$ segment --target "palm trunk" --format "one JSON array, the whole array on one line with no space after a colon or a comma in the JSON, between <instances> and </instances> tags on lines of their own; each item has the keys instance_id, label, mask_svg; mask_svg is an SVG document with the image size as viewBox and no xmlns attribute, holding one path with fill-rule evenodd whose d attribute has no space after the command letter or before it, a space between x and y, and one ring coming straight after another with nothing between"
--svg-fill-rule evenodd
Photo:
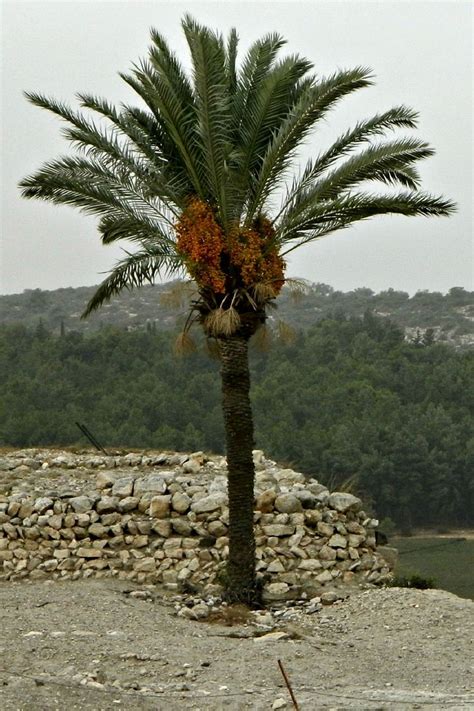
<instances>
[{"instance_id":1,"label":"palm trunk","mask_svg":"<svg viewBox=\"0 0 474 711\"><path fill-rule=\"evenodd\" d=\"M250 378L248 362L248 339L240 335L219 339L221 360L222 392L222 399L226 439L228 478L229 516L229 552L225 590L226 599L249 604L257 602L257 595L255 569L255 540L253 522L255 470L252 453L254 442L253 421L249 395L250 385Z\"/></svg>"}]
</instances>

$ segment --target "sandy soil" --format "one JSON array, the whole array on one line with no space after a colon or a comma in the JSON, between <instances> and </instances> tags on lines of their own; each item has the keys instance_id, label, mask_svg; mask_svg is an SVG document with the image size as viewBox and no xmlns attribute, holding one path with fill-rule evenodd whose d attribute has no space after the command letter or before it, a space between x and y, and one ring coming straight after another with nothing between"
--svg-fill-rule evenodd
<instances>
[{"instance_id":1,"label":"sandy soil","mask_svg":"<svg viewBox=\"0 0 474 711\"><path fill-rule=\"evenodd\" d=\"M177 616L178 599L157 590L108 580L84 581L57 583L0 583L0 707L3 711L18 710L82 709L93 711L116 709L174 711L191 709L198 711L293 708L277 660L282 660L301 710L340 709L377 710L438 709L474 709L474 602L441 590L373 589L351 594L347 599L311 615L298 608L274 612L274 628L255 624L264 618L233 611L213 621L193 621Z\"/></svg>"}]
</instances>

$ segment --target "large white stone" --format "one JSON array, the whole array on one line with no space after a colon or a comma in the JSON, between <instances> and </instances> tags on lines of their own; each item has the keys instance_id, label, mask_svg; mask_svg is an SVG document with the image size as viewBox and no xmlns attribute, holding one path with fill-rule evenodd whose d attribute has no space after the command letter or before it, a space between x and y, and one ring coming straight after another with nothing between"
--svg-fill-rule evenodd
<instances>
[{"instance_id":1,"label":"large white stone","mask_svg":"<svg viewBox=\"0 0 474 711\"><path fill-rule=\"evenodd\" d=\"M328 569L323 571L323 572L316 576L316 579L319 583L324 584L324 583L332 581L332 576Z\"/></svg>"},{"instance_id":2,"label":"large white stone","mask_svg":"<svg viewBox=\"0 0 474 711\"><path fill-rule=\"evenodd\" d=\"M164 494L166 491L166 480L162 472L159 474L151 474L142 478L138 478L135 480L134 491L134 496L139 496L145 493L149 493Z\"/></svg>"},{"instance_id":3,"label":"large white stone","mask_svg":"<svg viewBox=\"0 0 474 711\"><path fill-rule=\"evenodd\" d=\"M278 600L285 599L288 594L289 590L289 585L286 583L270 583L265 587L264 592L264 597L268 600Z\"/></svg>"},{"instance_id":4,"label":"large white stone","mask_svg":"<svg viewBox=\"0 0 474 711\"><path fill-rule=\"evenodd\" d=\"M52 499L48 497L40 497L35 500L34 509L37 513L42 514L47 510L53 507L54 503Z\"/></svg>"},{"instance_id":5,"label":"large white stone","mask_svg":"<svg viewBox=\"0 0 474 711\"><path fill-rule=\"evenodd\" d=\"M273 536L278 537L288 536L292 535L295 531L295 525L288 525L276 523L262 526L262 529L265 535L271 537Z\"/></svg>"},{"instance_id":6,"label":"large white stone","mask_svg":"<svg viewBox=\"0 0 474 711\"><path fill-rule=\"evenodd\" d=\"M362 501L357 497L349 493L343 492L335 492L330 495L328 501L330 507L342 513L351 510L356 511L361 509L362 505Z\"/></svg>"},{"instance_id":7,"label":"large white stone","mask_svg":"<svg viewBox=\"0 0 474 711\"><path fill-rule=\"evenodd\" d=\"M191 504L191 510L197 513L205 513L214 511L220 508L227 503L227 495L222 492L218 492L205 497L199 499Z\"/></svg>"},{"instance_id":8,"label":"large white stone","mask_svg":"<svg viewBox=\"0 0 474 711\"><path fill-rule=\"evenodd\" d=\"M328 546L334 548L346 548L347 546L347 539L342 535L338 533L336 533L330 538L328 542Z\"/></svg>"},{"instance_id":9,"label":"large white stone","mask_svg":"<svg viewBox=\"0 0 474 711\"><path fill-rule=\"evenodd\" d=\"M92 500L88 497L84 496L77 496L79 497L74 497L69 500L69 504L76 513L85 513L91 510L93 504Z\"/></svg>"},{"instance_id":10,"label":"large white stone","mask_svg":"<svg viewBox=\"0 0 474 711\"><path fill-rule=\"evenodd\" d=\"M290 485L298 483L305 483L305 476L302 474L291 469L277 469L274 473L274 477L280 484L285 483L285 485Z\"/></svg>"},{"instance_id":11,"label":"large white stone","mask_svg":"<svg viewBox=\"0 0 474 711\"><path fill-rule=\"evenodd\" d=\"M112 495L121 497L127 497L132 495L134 483L134 478L129 476L130 477L123 477L116 479L112 487Z\"/></svg>"},{"instance_id":12,"label":"large white stone","mask_svg":"<svg viewBox=\"0 0 474 711\"><path fill-rule=\"evenodd\" d=\"M181 492L177 492L172 495L171 503L173 510L179 513L186 513L189 509L191 503L191 499L188 495Z\"/></svg>"},{"instance_id":13,"label":"large white stone","mask_svg":"<svg viewBox=\"0 0 474 711\"><path fill-rule=\"evenodd\" d=\"M150 504L150 516L153 518L163 519L168 517L170 509L171 495L160 495L152 497Z\"/></svg>"},{"instance_id":14,"label":"large white stone","mask_svg":"<svg viewBox=\"0 0 474 711\"><path fill-rule=\"evenodd\" d=\"M334 526L328 523L321 521L317 523L317 531L323 536L324 536L328 537L333 535L334 531Z\"/></svg>"},{"instance_id":15,"label":"large white stone","mask_svg":"<svg viewBox=\"0 0 474 711\"><path fill-rule=\"evenodd\" d=\"M301 512L303 508L301 501L297 497L290 493L281 494L275 498L274 505L275 509L283 513L292 513Z\"/></svg>"}]
</instances>

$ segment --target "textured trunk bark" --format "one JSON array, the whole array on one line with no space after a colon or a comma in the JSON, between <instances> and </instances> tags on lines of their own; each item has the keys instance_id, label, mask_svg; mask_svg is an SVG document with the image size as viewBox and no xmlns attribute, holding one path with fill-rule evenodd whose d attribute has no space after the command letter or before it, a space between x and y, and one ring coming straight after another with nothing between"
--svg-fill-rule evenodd
<instances>
[{"instance_id":1,"label":"textured trunk bark","mask_svg":"<svg viewBox=\"0 0 474 711\"><path fill-rule=\"evenodd\" d=\"M250 385L250 377L248 363L248 338L237 335L219 339L221 360L222 392L223 411L225 428L228 474L229 520L229 552L225 590L226 598L230 601L252 604L258 602L255 569L255 541L253 521L255 471L252 453L254 442L253 421L249 395Z\"/></svg>"}]
</instances>

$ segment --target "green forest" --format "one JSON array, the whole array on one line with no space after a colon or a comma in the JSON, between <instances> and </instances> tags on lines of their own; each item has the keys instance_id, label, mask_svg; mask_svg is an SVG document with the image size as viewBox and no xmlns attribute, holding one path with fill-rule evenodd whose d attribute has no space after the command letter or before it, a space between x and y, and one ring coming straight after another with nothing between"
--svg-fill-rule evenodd
<instances>
[{"instance_id":1,"label":"green forest","mask_svg":"<svg viewBox=\"0 0 474 711\"><path fill-rule=\"evenodd\" d=\"M273 459L315 476L333 489L347 487L363 496L379 519L390 518L401 528L428 526L468 526L474 524L474 350L458 350L434 341L431 333L407 343L401 328L368 312L362 317L332 316L295 333L290 341L275 340L267 350L252 349L253 404L256 424L256 446ZM105 447L222 451L224 438L221 417L218 362L209 355L203 342L196 352L178 358L173 351L175 333L151 328L134 332L108 327L90 334L64 330L52 333L41 323L32 329L22 324L5 324L0 327L0 445L16 447L87 444L74 422L84 422Z\"/></svg>"}]
</instances>

